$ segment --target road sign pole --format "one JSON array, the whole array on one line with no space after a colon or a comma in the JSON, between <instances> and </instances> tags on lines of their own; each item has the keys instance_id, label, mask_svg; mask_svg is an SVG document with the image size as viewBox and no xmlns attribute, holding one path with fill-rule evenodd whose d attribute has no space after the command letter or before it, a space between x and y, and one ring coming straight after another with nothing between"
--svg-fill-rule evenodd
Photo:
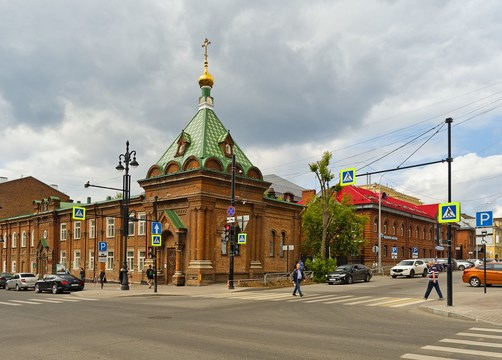
<instances>
[{"instance_id":1,"label":"road sign pole","mask_svg":"<svg viewBox=\"0 0 502 360\"><path fill-rule=\"evenodd\" d=\"M448 224L448 238L447 242L448 250L448 256L447 279L447 306L453 306L452 276L452 264L451 260L452 256L452 226L450 221ZM448 202L452 201L451 195L452 191L451 184L452 181L451 176L451 165L453 160L451 154L451 124L454 120L452 118L448 118L444 121L448 124L448 160L447 158L448 166ZM458 212L461 209L457 209Z\"/></svg>"},{"instance_id":2,"label":"road sign pole","mask_svg":"<svg viewBox=\"0 0 502 360\"><path fill-rule=\"evenodd\" d=\"M235 241L235 227L234 223L230 223L230 241L229 268L228 289L234 289L234 263ZM232 162L231 185L231 206L234 207L235 205L235 179L236 165L235 152L232 155Z\"/></svg>"},{"instance_id":3,"label":"road sign pole","mask_svg":"<svg viewBox=\"0 0 502 360\"><path fill-rule=\"evenodd\" d=\"M157 246L155 246L154 257L154 293L157 293L158 278L157 277ZM153 206L155 221L158 222L158 218L157 220L158 214L158 204L157 202L158 198L159 197L155 196Z\"/></svg>"}]
</instances>

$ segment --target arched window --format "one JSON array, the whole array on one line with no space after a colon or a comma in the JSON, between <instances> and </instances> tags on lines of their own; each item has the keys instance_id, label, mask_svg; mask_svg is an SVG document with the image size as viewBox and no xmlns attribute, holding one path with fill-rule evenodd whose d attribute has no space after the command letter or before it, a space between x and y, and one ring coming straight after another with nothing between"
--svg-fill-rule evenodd
<instances>
[{"instance_id":1,"label":"arched window","mask_svg":"<svg viewBox=\"0 0 502 360\"><path fill-rule=\"evenodd\" d=\"M378 219L375 218L373 225L373 230L375 233L378 232Z\"/></svg>"},{"instance_id":2,"label":"arched window","mask_svg":"<svg viewBox=\"0 0 502 360\"><path fill-rule=\"evenodd\" d=\"M392 235L396 235L396 224L397 223L393 222L392 229Z\"/></svg>"},{"instance_id":3,"label":"arched window","mask_svg":"<svg viewBox=\"0 0 502 360\"><path fill-rule=\"evenodd\" d=\"M27 235L25 231L23 231L21 241L21 247L24 248L27 246Z\"/></svg>"},{"instance_id":4,"label":"arched window","mask_svg":"<svg viewBox=\"0 0 502 360\"><path fill-rule=\"evenodd\" d=\"M419 239L419 228L417 225L415 232L415 238L418 239Z\"/></svg>"},{"instance_id":5,"label":"arched window","mask_svg":"<svg viewBox=\"0 0 502 360\"><path fill-rule=\"evenodd\" d=\"M412 234L412 228L410 224L408 231L408 238L410 238L411 240Z\"/></svg>"},{"instance_id":6,"label":"arched window","mask_svg":"<svg viewBox=\"0 0 502 360\"><path fill-rule=\"evenodd\" d=\"M384 245L383 250L383 257L386 258L387 256L387 245Z\"/></svg>"},{"instance_id":7,"label":"arched window","mask_svg":"<svg viewBox=\"0 0 502 360\"><path fill-rule=\"evenodd\" d=\"M17 234L14 232L12 236L12 248L16 248L17 246Z\"/></svg>"},{"instance_id":8,"label":"arched window","mask_svg":"<svg viewBox=\"0 0 502 360\"><path fill-rule=\"evenodd\" d=\"M400 229L400 236L404 236L404 225L402 222Z\"/></svg>"},{"instance_id":9,"label":"arched window","mask_svg":"<svg viewBox=\"0 0 502 360\"><path fill-rule=\"evenodd\" d=\"M15 273L16 271L17 273L16 262L16 261L12 261L11 272Z\"/></svg>"},{"instance_id":10,"label":"arched window","mask_svg":"<svg viewBox=\"0 0 502 360\"><path fill-rule=\"evenodd\" d=\"M285 243L286 238L286 234L285 232L281 232L281 236L279 249L279 253L280 257L284 257L284 254L283 247Z\"/></svg>"},{"instance_id":11,"label":"arched window","mask_svg":"<svg viewBox=\"0 0 502 360\"><path fill-rule=\"evenodd\" d=\"M426 232L425 225L422 230L422 239L424 239L425 241L426 237Z\"/></svg>"},{"instance_id":12,"label":"arched window","mask_svg":"<svg viewBox=\"0 0 502 360\"><path fill-rule=\"evenodd\" d=\"M387 234L387 221L385 221L383 227L383 234Z\"/></svg>"},{"instance_id":13,"label":"arched window","mask_svg":"<svg viewBox=\"0 0 502 360\"><path fill-rule=\"evenodd\" d=\"M274 256L275 240L276 235L275 231L271 231L271 235L269 242L269 257L273 257Z\"/></svg>"}]
</instances>

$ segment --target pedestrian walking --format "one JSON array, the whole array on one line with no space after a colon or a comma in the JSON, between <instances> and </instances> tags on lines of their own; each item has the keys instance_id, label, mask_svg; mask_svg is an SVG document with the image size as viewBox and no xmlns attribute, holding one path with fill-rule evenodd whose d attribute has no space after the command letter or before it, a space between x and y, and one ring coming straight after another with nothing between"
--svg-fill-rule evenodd
<instances>
[{"instance_id":1,"label":"pedestrian walking","mask_svg":"<svg viewBox=\"0 0 502 360\"><path fill-rule=\"evenodd\" d=\"M81 280L85 281L85 272L84 268L81 268L80 272L80 276Z\"/></svg>"},{"instance_id":2,"label":"pedestrian walking","mask_svg":"<svg viewBox=\"0 0 502 360\"><path fill-rule=\"evenodd\" d=\"M295 284L295 287L292 295L297 297L296 293L298 292L301 298L303 295L300 285L301 281L305 278L304 273L299 262L298 262L295 269L293 270L292 277Z\"/></svg>"},{"instance_id":3,"label":"pedestrian walking","mask_svg":"<svg viewBox=\"0 0 502 360\"><path fill-rule=\"evenodd\" d=\"M439 300L443 300L443 296L440 289L439 284L439 272L437 266L431 261L429 261L428 266L428 284L427 289L424 296L424 299L427 300L432 290L432 288L435 288L439 298Z\"/></svg>"},{"instance_id":4,"label":"pedestrian walking","mask_svg":"<svg viewBox=\"0 0 502 360\"><path fill-rule=\"evenodd\" d=\"M154 270L153 270L151 265L149 265L149 267L146 272L147 277L148 281L147 282L149 286L149 288L151 288L154 278Z\"/></svg>"},{"instance_id":5,"label":"pedestrian walking","mask_svg":"<svg viewBox=\"0 0 502 360\"><path fill-rule=\"evenodd\" d=\"M101 289L103 289L104 285L104 284L106 281L106 273L103 271L101 271L99 276L100 278Z\"/></svg>"}]
</instances>

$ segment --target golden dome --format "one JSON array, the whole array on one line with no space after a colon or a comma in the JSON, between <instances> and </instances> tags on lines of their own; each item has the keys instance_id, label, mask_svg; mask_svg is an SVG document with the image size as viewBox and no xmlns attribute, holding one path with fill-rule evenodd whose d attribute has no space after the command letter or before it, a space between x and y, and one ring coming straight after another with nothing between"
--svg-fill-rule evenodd
<instances>
[{"instance_id":1,"label":"golden dome","mask_svg":"<svg viewBox=\"0 0 502 360\"><path fill-rule=\"evenodd\" d=\"M205 67L204 72L199 78L198 82L200 87L207 86L212 87L214 83L214 80L212 76L208 71L207 67Z\"/></svg>"}]
</instances>

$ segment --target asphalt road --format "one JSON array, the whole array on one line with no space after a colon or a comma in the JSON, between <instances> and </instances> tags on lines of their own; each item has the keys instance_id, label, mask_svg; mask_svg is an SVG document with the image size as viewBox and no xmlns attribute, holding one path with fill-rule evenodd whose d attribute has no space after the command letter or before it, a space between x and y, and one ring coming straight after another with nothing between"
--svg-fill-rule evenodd
<instances>
[{"instance_id":1,"label":"asphalt road","mask_svg":"<svg viewBox=\"0 0 502 360\"><path fill-rule=\"evenodd\" d=\"M70 294L37 294L33 292L0 291L1 341L1 358L5 360L16 359L175 359L338 359L399 359L405 354L424 354L423 346L437 346L440 339L455 337L457 333L467 332L477 324L469 321L441 317L419 310L415 302L424 295L426 279L394 279L377 277L370 282L347 285L316 285L304 287L305 298L294 298L290 295L291 289L260 290L237 293L191 296L136 296L95 299L85 296L85 291L77 296ZM391 304L406 304L392 308L381 299L390 297L408 299ZM454 359L473 359L472 355L454 355ZM442 281L443 292L446 293L446 281ZM343 302L350 298L352 305ZM497 328L483 324L484 328ZM453 277L458 283L458 274Z\"/></svg>"}]
</instances>

